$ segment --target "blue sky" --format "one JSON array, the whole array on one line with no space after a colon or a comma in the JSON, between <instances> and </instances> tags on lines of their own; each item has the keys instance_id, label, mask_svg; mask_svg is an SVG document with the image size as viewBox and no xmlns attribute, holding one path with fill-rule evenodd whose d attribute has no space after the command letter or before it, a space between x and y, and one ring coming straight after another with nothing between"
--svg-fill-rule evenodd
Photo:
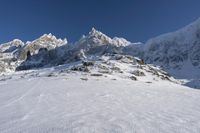
<instances>
[{"instance_id":1,"label":"blue sky","mask_svg":"<svg viewBox=\"0 0 200 133\"><path fill-rule=\"evenodd\" d=\"M16 38L22 39L24 41L33 40L45 33L51 33L62 38L66 37L71 42L78 40L82 34L87 34L91 29L93 27L112 37L116 36L125 38L133 42L139 41L144 42L150 38L168 32L178 29L186 25L200 17L200 0L0 0L0 43L6 42Z\"/></svg>"}]
</instances>

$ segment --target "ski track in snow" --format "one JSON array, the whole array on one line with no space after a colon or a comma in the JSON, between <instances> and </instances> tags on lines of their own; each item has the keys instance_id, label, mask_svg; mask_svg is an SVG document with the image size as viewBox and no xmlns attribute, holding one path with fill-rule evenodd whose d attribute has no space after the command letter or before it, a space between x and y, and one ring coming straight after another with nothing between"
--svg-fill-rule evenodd
<instances>
[{"instance_id":1,"label":"ski track in snow","mask_svg":"<svg viewBox=\"0 0 200 133\"><path fill-rule=\"evenodd\" d=\"M67 75L69 76L49 77L41 77L33 79L29 82L27 79L15 80L11 80L6 84L1 84L0 89L0 133L15 133L38 132L42 133L51 132L90 133L91 132L108 133L158 133L178 133L182 132L191 133L200 133L200 105L199 101L200 97L200 91L185 87L165 81L149 84L142 81L134 81L126 79L114 80L108 77L88 77L89 81L84 81L80 79L81 75Z\"/></svg>"}]
</instances>

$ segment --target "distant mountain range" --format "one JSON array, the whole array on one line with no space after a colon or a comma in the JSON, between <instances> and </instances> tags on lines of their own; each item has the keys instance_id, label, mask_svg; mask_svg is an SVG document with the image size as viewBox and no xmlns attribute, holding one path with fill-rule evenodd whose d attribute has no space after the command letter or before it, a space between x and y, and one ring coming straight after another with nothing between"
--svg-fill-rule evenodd
<instances>
[{"instance_id":1,"label":"distant mountain range","mask_svg":"<svg viewBox=\"0 0 200 133\"><path fill-rule=\"evenodd\" d=\"M123 38L119 38L117 37L111 38L99 31L94 28L90 31L88 35L84 36L78 41L73 44L67 42L67 39L58 39L51 34L46 34L35 40L31 42L27 42L25 43L20 40L16 39L10 42L6 43L0 45L0 72L7 72L19 70L24 70L43 67L49 67L88 59L107 54L116 54L137 56L145 61L145 63L150 63L161 67L177 78L189 80L188 84L196 85L196 84L200 86L200 25L200 18L198 20L179 30L174 32L165 34L151 39L144 44L139 42L135 43L132 43Z\"/></svg>"}]
</instances>

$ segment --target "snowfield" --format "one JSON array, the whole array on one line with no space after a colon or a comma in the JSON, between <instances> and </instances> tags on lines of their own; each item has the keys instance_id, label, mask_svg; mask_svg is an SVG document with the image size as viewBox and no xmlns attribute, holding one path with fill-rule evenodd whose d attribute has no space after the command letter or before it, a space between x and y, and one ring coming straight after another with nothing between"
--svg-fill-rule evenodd
<instances>
[{"instance_id":1,"label":"snowfield","mask_svg":"<svg viewBox=\"0 0 200 133\"><path fill-rule=\"evenodd\" d=\"M169 81L156 78L152 75L145 72L147 76L139 77L137 81L135 81L125 77L126 73L121 75L116 73L112 74L94 75L82 72L58 72L56 69L50 68L49 69L37 70L33 70L18 72L12 75L1 76L0 87L0 133L50 133L48 132L59 133L61 132L66 133L162 133L200 133L200 91L183 86ZM92 73L96 71L93 69Z\"/></svg>"}]
</instances>

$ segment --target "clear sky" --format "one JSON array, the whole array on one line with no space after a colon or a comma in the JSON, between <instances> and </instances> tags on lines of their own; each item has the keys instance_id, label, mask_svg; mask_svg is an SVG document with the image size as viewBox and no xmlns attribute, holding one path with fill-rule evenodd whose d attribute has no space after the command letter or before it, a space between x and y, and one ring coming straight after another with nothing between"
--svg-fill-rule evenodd
<instances>
[{"instance_id":1,"label":"clear sky","mask_svg":"<svg viewBox=\"0 0 200 133\"><path fill-rule=\"evenodd\" d=\"M186 25L200 17L200 0L0 0L0 43L6 42L16 38L22 39L24 41L33 40L45 33L51 33L62 38L66 37L71 42L78 40L83 34L87 34L91 29L93 27L112 37L116 36L125 38L133 42L139 41L144 42L150 38L168 32L178 29Z\"/></svg>"}]
</instances>

